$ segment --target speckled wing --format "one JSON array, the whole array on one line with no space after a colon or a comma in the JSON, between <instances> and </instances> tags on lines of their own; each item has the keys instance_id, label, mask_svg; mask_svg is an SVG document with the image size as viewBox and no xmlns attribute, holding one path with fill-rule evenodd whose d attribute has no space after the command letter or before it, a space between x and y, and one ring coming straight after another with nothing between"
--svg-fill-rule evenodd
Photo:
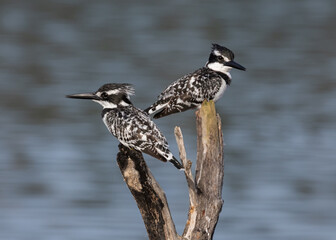
<instances>
[{"instance_id":1,"label":"speckled wing","mask_svg":"<svg viewBox=\"0 0 336 240\"><path fill-rule=\"evenodd\" d=\"M223 78L217 73L207 68L202 68L192 73L187 75L181 78L174 82L164 91L160 94L157 101L145 110L149 114L156 113L153 118L158 118L179 112L182 112L192 108L198 107L205 99L212 100L221 87L223 83Z\"/></svg>"},{"instance_id":2,"label":"speckled wing","mask_svg":"<svg viewBox=\"0 0 336 240\"><path fill-rule=\"evenodd\" d=\"M105 124L108 128L111 133L123 144L128 147L130 147L150 155L162 161L170 160L173 156L171 152L169 151L168 146L166 139L154 123L145 112L132 106L124 107L117 110L111 109L109 111L104 117L103 120Z\"/></svg>"}]
</instances>

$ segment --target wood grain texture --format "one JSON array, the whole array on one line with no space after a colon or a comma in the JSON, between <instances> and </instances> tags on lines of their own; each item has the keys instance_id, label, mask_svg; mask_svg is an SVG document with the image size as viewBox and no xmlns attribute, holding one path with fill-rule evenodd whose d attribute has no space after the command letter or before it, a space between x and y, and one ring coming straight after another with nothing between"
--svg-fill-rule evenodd
<instances>
[{"instance_id":1,"label":"wood grain texture","mask_svg":"<svg viewBox=\"0 0 336 240\"><path fill-rule=\"evenodd\" d=\"M201 108L196 113L197 141L197 160L194 178L191 169L192 162L188 160L184 145L182 130L177 126L174 131L182 162L185 176L189 191L189 205L188 218L182 236L177 234L174 223L171 216L167 200L165 194L151 173L146 164L141 153L130 149L120 144L117 159L122 175L127 185L136 201L144 222L150 240L211 240L223 205L222 192L224 173L223 141L220 116L216 113L214 101L204 101Z\"/></svg>"},{"instance_id":2,"label":"wood grain texture","mask_svg":"<svg viewBox=\"0 0 336 240\"><path fill-rule=\"evenodd\" d=\"M119 144L119 152L117 156L117 161L124 179L136 202L141 214L150 240L159 240L163 239L176 240L180 238L176 232L175 226L171 216L169 208L165 194L151 173L145 162L141 153L137 151L129 149L121 144Z\"/></svg>"}]
</instances>

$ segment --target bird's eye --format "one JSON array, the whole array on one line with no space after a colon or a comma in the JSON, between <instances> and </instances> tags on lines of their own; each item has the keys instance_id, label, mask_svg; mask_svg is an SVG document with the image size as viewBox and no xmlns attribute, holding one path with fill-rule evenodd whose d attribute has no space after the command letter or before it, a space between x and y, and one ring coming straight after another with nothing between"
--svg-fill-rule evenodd
<instances>
[{"instance_id":1,"label":"bird's eye","mask_svg":"<svg viewBox=\"0 0 336 240\"><path fill-rule=\"evenodd\" d=\"M103 99L107 99L108 98L108 94L106 92L102 92L101 95L102 100Z\"/></svg>"},{"instance_id":2,"label":"bird's eye","mask_svg":"<svg viewBox=\"0 0 336 240\"><path fill-rule=\"evenodd\" d=\"M225 59L221 56L219 56L217 57L219 61L223 61Z\"/></svg>"}]
</instances>

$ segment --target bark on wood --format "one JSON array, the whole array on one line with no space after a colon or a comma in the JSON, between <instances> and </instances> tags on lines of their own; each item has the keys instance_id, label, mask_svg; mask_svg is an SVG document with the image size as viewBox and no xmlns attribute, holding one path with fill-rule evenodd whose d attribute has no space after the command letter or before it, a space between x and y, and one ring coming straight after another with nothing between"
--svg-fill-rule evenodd
<instances>
[{"instance_id":1,"label":"bark on wood","mask_svg":"<svg viewBox=\"0 0 336 240\"><path fill-rule=\"evenodd\" d=\"M185 170L185 175L189 190L189 208L188 219L182 237L177 234L169 209L165 194L149 170L143 158L142 154L134 150L129 149L120 144L119 147L120 151L117 157L117 161L124 179L136 201L144 221L148 234L150 240L179 240L183 239L194 240L208 240L212 239L221 209L223 204L222 195L222 189L224 173L223 142L220 117L216 113L214 103L205 101L202 105L201 109L196 112L197 138L197 153L196 174L194 179L191 169L192 162L188 160L184 146L182 133L179 127L175 127L175 134L180 153L180 157Z\"/></svg>"},{"instance_id":2,"label":"bark on wood","mask_svg":"<svg viewBox=\"0 0 336 240\"><path fill-rule=\"evenodd\" d=\"M176 232L175 226L171 216L169 208L165 194L151 173L146 164L141 153L137 151L129 149L121 144L119 144L119 152L117 156L117 161L124 179L136 202L142 216L150 240L170 239L174 240L179 238Z\"/></svg>"},{"instance_id":3,"label":"bark on wood","mask_svg":"<svg viewBox=\"0 0 336 240\"><path fill-rule=\"evenodd\" d=\"M195 181L197 192L197 203L195 208L196 216L196 222L190 239L212 239L213 234L223 205L222 194L222 189L224 173L223 142L220 117L216 114L214 102L210 101L211 102L204 102L201 109L196 113L197 129L197 157Z\"/></svg>"}]
</instances>

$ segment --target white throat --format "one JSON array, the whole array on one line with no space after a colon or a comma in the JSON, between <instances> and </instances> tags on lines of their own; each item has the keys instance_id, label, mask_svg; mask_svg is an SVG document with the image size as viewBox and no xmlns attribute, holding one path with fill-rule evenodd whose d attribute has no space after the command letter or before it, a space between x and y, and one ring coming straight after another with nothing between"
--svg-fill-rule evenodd
<instances>
[{"instance_id":1,"label":"white throat","mask_svg":"<svg viewBox=\"0 0 336 240\"><path fill-rule=\"evenodd\" d=\"M212 62L214 63L207 63L206 66L212 70L215 71L223 73L227 75L231 80L231 74L229 72L232 68L233 67L226 66L222 64L217 62Z\"/></svg>"},{"instance_id":2,"label":"white throat","mask_svg":"<svg viewBox=\"0 0 336 240\"><path fill-rule=\"evenodd\" d=\"M93 100L93 101L98 103L104 107L102 108L110 108L112 109L117 107L117 105L113 103L107 101L103 101Z\"/></svg>"},{"instance_id":3,"label":"white throat","mask_svg":"<svg viewBox=\"0 0 336 240\"><path fill-rule=\"evenodd\" d=\"M224 73L228 73L232 68L233 67L226 66L220 63L216 62L211 62L213 63L207 63L207 67L215 71L218 71Z\"/></svg>"}]
</instances>

